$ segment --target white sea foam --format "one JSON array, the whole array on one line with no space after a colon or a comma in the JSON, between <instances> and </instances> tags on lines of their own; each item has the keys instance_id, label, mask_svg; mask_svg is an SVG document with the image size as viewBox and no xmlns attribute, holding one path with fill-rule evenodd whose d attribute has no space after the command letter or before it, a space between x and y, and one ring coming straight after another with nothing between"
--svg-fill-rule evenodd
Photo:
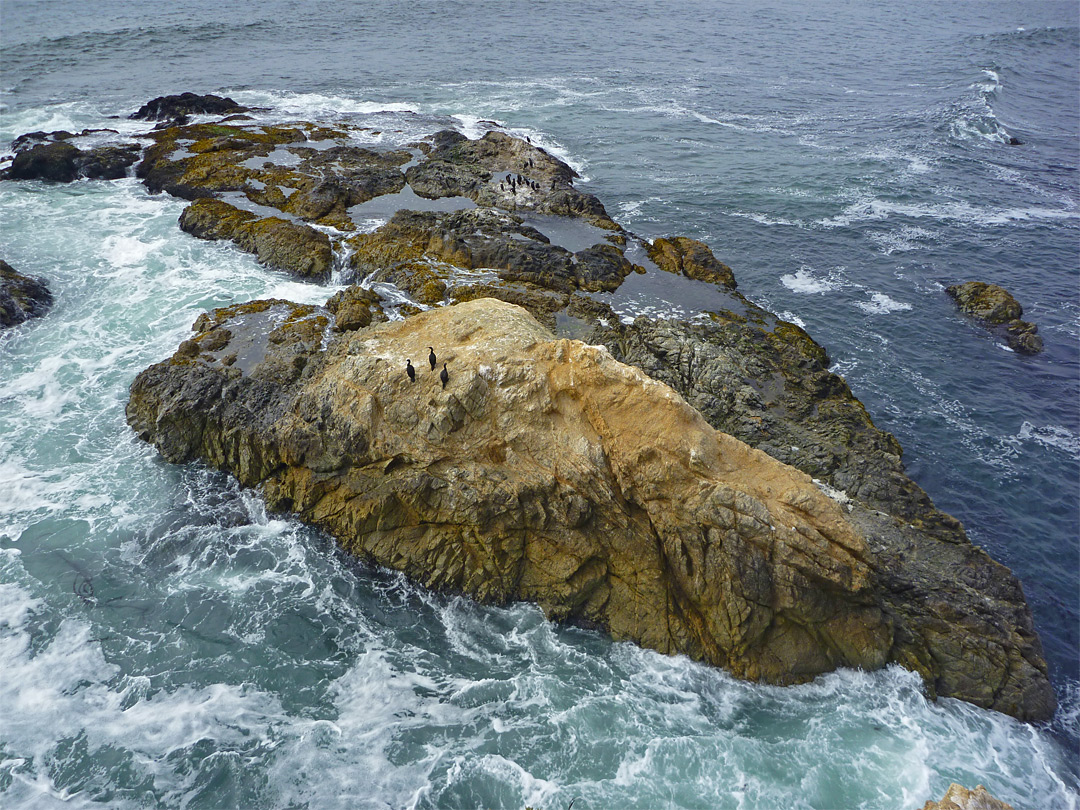
<instances>
[{"instance_id":1,"label":"white sea foam","mask_svg":"<svg viewBox=\"0 0 1080 810\"><path fill-rule=\"evenodd\" d=\"M799 221L771 215L759 212L749 212L731 211L727 213L731 216L748 219L763 225L778 225L805 228L805 223Z\"/></svg>"},{"instance_id":2,"label":"white sea foam","mask_svg":"<svg viewBox=\"0 0 1080 810\"><path fill-rule=\"evenodd\" d=\"M1025 420L1022 424L1017 436L1022 441L1033 441L1046 447L1062 451L1076 459L1080 459L1080 436L1063 427L1051 425L1043 426L1036 426Z\"/></svg>"},{"instance_id":3,"label":"white sea foam","mask_svg":"<svg viewBox=\"0 0 1080 810\"><path fill-rule=\"evenodd\" d=\"M275 92L263 91L238 91L231 96L234 100L247 106L258 107L270 107L278 114L283 113L311 120L323 119L329 115L335 117L342 114L369 115L380 113L418 113L416 105L404 102L370 101L342 95L330 95L315 93Z\"/></svg>"},{"instance_id":4,"label":"white sea foam","mask_svg":"<svg viewBox=\"0 0 1080 810\"><path fill-rule=\"evenodd\" d=\"M868 231L867 236L879 246L884 255L914 251L924 247L925 243L936 239L935 234L928 229L917 226L903 225L896 229L880 231Z\"/></svg>"},{"instance_id":5,"label":"white sea foam","mask_svg":"<svg viewBox=\"0 0 1080 810\"><path fill-rule=\"evenodd\" d=\"M806 323L796 314L790 311L783 311L777 314L783 320L795 324L801 328L806 329Z\"/></svg>"},{"instance_id":6,"label":"white sea foam","mask_svg":"<svg viewBox=\"0 0 1080 810\"><path fill-rule=\"evenodd\" d=\"M872 292L869 301L861 302L856 302L855 306L868 314L876 315L885 314L901 311L907 311L912 309L912 305L907 303L894 300L884 293L878 292Z\"/></svg>"},{"instance_id":7,"label":"white sea foam","mask_svg":"<svg viewBox=\"0 0 1080 810\"><path fill-rule=\"evenodd\" d=\"M830 218L817 220L816 224L826 228L847 227L858 222L884 220L896 215L916 219L928 219L990 227L1022 222L1080 220L1080 212L1055 208L1036 207L1018 208L991 208L975 206L965 201L958 201L943 203L902 203L874 198L860 200L846 207L841 214Z\"/></svg>"},{"instance_id":8,"label":"white sea foam","mask_svg":"<svg viewBox=\"0 0 1080 810\"><path fill-rule=\"evenodd\" d=\"M781 283L793 292L805 294L822 294L838 290L847 285L841 279L841 274L845 268L837 268L824 276L816 275L814 269L807 265L803 265L794 273L781 276Z\"/></svg>"},{"instance_id":9,"label":"white sea foam","mask_svg":"<svg viewBox=\"0 0 1080 810\"><path fill-rule=\"evenodd\" d=\"M864 154L865 158L890 163L903 163L908 173L918 175L930 173L934 168L933 161L926 157L912 152L907 149L889 145L880 145L871 149Z\"/></svg>"}]
</instances>

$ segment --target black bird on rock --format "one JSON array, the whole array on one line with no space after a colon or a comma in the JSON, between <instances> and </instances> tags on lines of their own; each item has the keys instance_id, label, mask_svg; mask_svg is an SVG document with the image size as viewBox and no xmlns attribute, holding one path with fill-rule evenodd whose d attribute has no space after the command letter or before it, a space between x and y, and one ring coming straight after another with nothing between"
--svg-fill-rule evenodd
<instances>
[{"instance_id":1,"label":"black bird on rock","mask_svg":"<svg viewBox=\"0 0 1080 810\"><path fill-rule=\"evenodd\" d=\"M433 349L433 347L429 347L429 353L428 358L430 365L431 370L434 371L436 367L437 363L437 359Z\"/></svg>"},{"instance_id":2,"label":"black bird on rock","mask_svg":"<svg viewBox=\"0 0 1080 810\"><path fill-rule=\"evenodd\" d=\"M448 370L447 372L446 364L444 362L442 370L440 373L440 379L442 384L442 388L444 389L449 379Z\"/></svg>"},{"instance_id":3,"label":"black bird on rock","mask_svg":"<svg viewBox=\"0 0 1080 810\"><path fill-rule=\"evenodd\" d=\"M411 359L407 359L406 371L410 380L415 382L415 370L411 363Z\"/></svg>"}]
</instances>

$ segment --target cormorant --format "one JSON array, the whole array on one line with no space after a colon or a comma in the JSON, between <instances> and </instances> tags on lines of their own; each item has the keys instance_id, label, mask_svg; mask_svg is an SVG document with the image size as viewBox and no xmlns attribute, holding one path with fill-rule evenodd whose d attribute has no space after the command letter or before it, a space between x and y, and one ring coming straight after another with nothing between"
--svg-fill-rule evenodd
<instances>
[{"instance_id":1,"label":"cormorant","mask_svg":"<svg viewBox=\"0 0 1080 810\"><path fill-rule=\"evenodd\" d=\"M411 363L411 359L407 359L406 371L410 380L415 382L415 370Z\"/></svg>"},{"instance_id":2,"label":"cormorant","mask_svg":"<svg viewBox=\"0 0 1080 810\"><path fill-rule=\"evenodd\" d=\"M437 359L433 349L433 347L429 347L429 354L428 358L430 365L431 370L434 371L436 367L437 363Z\"/></svg>"},{"instance_id":3,"label":"cormorant","mask_svg":"<svg viewBox=\"0 0 1080 810\"><path fill-rule=\"evenodd\" d=\"M444 363L442 371L440 373L440 378L442 385L444 389L449 379L448 370L447 372L446 363Z\"/></svg>"}]
</instances>

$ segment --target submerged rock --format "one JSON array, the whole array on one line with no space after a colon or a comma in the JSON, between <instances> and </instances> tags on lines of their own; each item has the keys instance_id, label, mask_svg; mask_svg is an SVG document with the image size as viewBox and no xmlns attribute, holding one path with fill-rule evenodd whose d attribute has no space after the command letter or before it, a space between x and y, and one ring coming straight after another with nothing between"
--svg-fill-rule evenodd
<instances>
[{"instance_id":1,"label":"submerged rock","mask_svg":"<svg viewBox=\"0 0 1080 810\"><path fill-rule=\"evenodd\" d=\"M973 546L934 539L864 507L849 513L806 475L714 429L676 393L595 346L554 338L523 310L488 298L343 333L328 332L329 318L318 309L279 302L256 302L205 315L174 357L141 373L132 386L127 421L171 462L201 459L262 490L271 508L289 510L332 533L345 548L434 587L460 590L485 601L534 600L553 618L601 626L617 637L723 666L740 677L783 683L802 681L841 665L875 668L895 660L923 673L931 689L1027 718L1045 718L1053 702L1026 606L1011 575ZM405 374L405 359L424 357L430 344L450 369L446 389L424 368L413 383ZM909 555L915 564L901 572L890 569Z\"/></svg>"},{"instance_id":2,"label":"submerged rock","mask_svg":"<svg viewBox=\"0 0 1080 810\"><path fill-rule=\"evenodd\" d=\"M1017 352L1032 354L1043 351L1043 343L1035 324L1021 320L1023 308L1010 293L1000 286L974 281L948 287L946 291L956 302L959 309L989 327L1004 327L1007 344Z\"/></svg>"},{"instance_id":3,"label":"submerged rock","mask_svg":"<svg viewBox=\"0 0 1080 810\"><path fill-rule=\"evenodd\" d=\"M16 271L5 261L0 258L0 328L13 327L31 318L43 316L53 303L53 297L44 280L27 277Z\"/></svg>"}]
</instances>

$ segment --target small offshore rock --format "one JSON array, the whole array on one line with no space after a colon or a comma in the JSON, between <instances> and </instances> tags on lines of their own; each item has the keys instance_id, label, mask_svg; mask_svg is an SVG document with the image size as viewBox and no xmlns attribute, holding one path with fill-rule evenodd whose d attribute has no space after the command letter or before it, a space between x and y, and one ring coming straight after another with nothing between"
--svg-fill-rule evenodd
<instances>
[{"instance_id":1,"label":"small offshore rock","mask_svg":"<svg viewBox=\"0 0 1080 810\"><path fill-rule=\"evenodd\" d=\"M336 331L354 331L368 326L373 322L377 323L387 320L377 293L357 285L352 285L338 292L326 302L326 307L335 317L334 327Z\"/></svg>"},{"instance_id":2,"label":"small offshore rock","mask_svg":"<svg viewBox=\"0 0 1080 810\"><path fill-rule=\"evenodd\" d=\"M211 94L199 95L189 92L180 94L158 97L145 104L129 118L139 120L164 121L172 119L181 119L188 115L197 114L226 115L247 112L249 108L242 106L230 98Z\"/></svg>"},{"instance_id":3,"label":"small offshore rock","mask_svg":"<svg viewBox=\"0 0 1080 810\"><path fill-rule=\"evenodd\" d=\"M716 259L711 250L702 242L685 237L657 238L648 248L649 258L663 270L692 279L716 285L729 290L734 290L737 286L733 272L730 267Z\"/></svg>"},{"instance_id":4,"label":"small offshore rock","mask_svg":"<svg viewBox=\"0 0 1080 810\"><path fill-rule=\"evenodd\" d=\"M1011 348L1019 353L1034 354L1043 351L1043 343L1035 324L1021 320L1023 308L1010 293L1000 286L976 281L949 286L946 291L956 302L961 311L984 323L988 328L1004 327L1006 341Z\"/></svg>"},{"instance_id":5,"label":"small offshore rock","mask_svg":"<svg viewBox=\"0 0 1080 810\"><path fill-rule=\"evenodd\" d=\"M138 145L106 146L84 151L67 142L66 138L40 142L24 140L11 165L3 174L4 179L19 180L41 180L47 182L68 183L80 178L95 179L118 179L126 176L127 169L137 161L140 149ZM48 133L54 137L71 133ZM43 133L31 133L36 136Z\"/></svg>"},{"instance_id":6,"label":"small offshore rock","mask_svg":"<svg viewBox=\"0 0 1080 810\"><path fill-rule=\"evenodd\" d=\"M43 279L30 278L16 271L5 261L0 258L0 328L8 328L19 324L33 317L39 317L45 314L53 302L53 297Z\"/></svg>"},{"instance_id":7,"label":"small offshore rock","mask_svg":"<svg viewBox=\"0 0 1080 810\"><path fill-rule=\"evenodd\" d=\"M992 796L982 785L978 785L974 790L969 790L956 783L952 783L943 798L937 802L931 800L925 803L922 810L1014 810L1012 806Z\"/></svg>"}]
</instances>

